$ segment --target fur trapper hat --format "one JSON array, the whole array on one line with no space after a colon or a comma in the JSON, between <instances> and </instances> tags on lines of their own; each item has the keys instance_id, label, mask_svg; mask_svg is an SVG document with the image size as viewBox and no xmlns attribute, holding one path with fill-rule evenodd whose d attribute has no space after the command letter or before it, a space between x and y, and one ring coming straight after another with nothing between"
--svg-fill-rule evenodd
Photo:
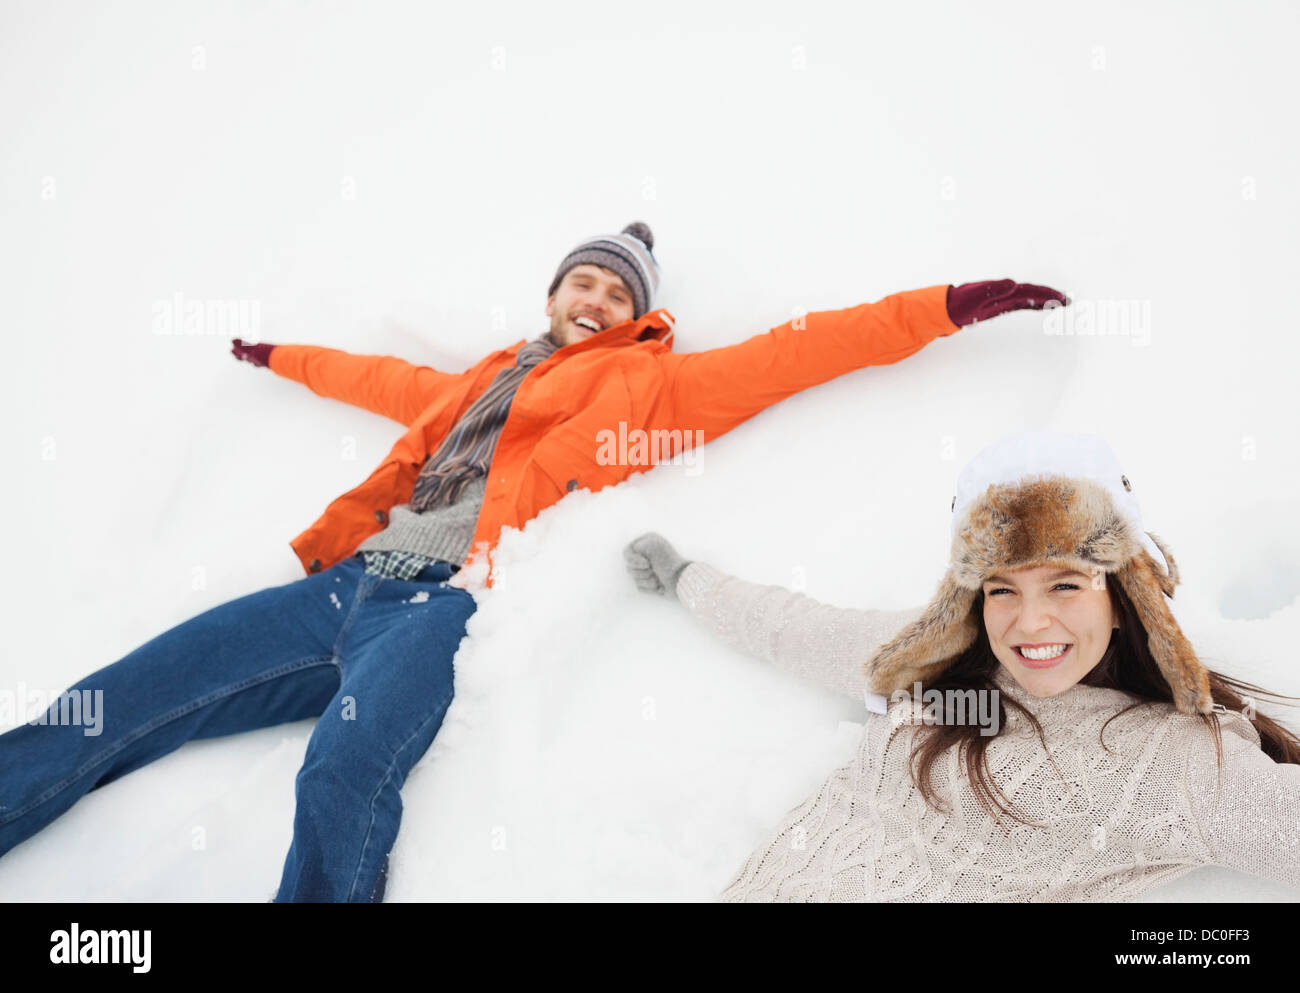
<instances>
[{"instance_id":1,"label":"fur trapper hat","mask_svg":"<svg viewBox=\"0 0 1300 993\"><path fill-rule=\"evenodd\" d=\"M1011 436L984 449L960 472L954 497L950 564L935 596L921 616L880 648L865 665L870 689L885 696L936 680L977 638L984 619L975 610L983 580L999 573L1047 565L1076 569L1093 576L1100 569L1120 583L1144 627L1153 658L1171 688L1175 706L1182 713L1209 713L1213 708L1209 678L1166 604L1179 580L1178 569L1165 543L1143 528L1139 504L1111 448L1098 436L1034 432Z\"/></svg>"}]
</instances>

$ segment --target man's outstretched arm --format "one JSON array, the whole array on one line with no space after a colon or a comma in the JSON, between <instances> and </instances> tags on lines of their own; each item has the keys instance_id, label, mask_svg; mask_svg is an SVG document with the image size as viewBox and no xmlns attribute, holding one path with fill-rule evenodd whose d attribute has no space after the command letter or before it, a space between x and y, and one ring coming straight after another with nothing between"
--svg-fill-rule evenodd
<instances>
[{"instance_id":1,"label":"man's outstretched arm","mask_svg":"<svg viewBox=\"0 0 1300 993\"><path fill-rule=\"evenodd\" d=\"M454 384L460 377L390 356L354 354L322 346L253 344L233 339L232 355L256 365L267 367L277 374L304 384L315 393L360 407L410 426L440 391Z\"/></svg>"},{"instance_id":2,"label":"man's outstretched arm","mask_svg":"<svg viewBox=\"0 0 1300 993\"><path fill-rule=\"evenodd\" d=\"M668 390L674 424L703 432L710 441L761 410L797 392L862 367L894 363L918 351L935 338L951 334L963 327L1011 310L1040 309L1047 305L1069 303L1064 294L1050 288L1005 279L952 286L941 285L893 294L875 302L844 309L809 313L740 343L696 353L667 353L662 359L669 373Z\"/></svg>"}]
</instances>

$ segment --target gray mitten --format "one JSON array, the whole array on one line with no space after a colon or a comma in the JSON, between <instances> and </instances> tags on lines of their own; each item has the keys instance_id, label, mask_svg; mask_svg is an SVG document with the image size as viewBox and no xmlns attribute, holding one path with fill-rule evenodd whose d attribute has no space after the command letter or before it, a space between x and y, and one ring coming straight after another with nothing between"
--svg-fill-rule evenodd
<instances>
[{"instance_id":1,"label":"gray mitten","mask_svg":"<svg viewBox=\"0 0 1300 993\"><path fill-rule=\"evenodd\" d=\"M624 562L640 590L676 598L675 589L678 578L690 561L683 558L665 538L654 532L647 532L629 543L624 550Z\"/></svg>"}]
</instances>

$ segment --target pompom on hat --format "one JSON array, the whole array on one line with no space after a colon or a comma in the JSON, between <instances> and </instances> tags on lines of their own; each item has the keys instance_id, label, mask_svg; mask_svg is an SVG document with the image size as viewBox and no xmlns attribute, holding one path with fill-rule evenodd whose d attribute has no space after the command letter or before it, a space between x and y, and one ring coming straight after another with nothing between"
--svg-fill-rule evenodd
<instances>
[{"instance_id":1,"label":"pompom on hat","mask_svg":"<svg viewBox=\"0 0 1300 993\"><path fill-rule=\"evenodd\" d=\"M1179 580L1176 564L1166 545L1143 525L1138 501L1111 448L1100 437L1040 431L1013 435L985 448L959 473L953 503L951 561L936 594L921 616L879 649L865 665L870 691L887 696L935 681L977 638L984 620L975 610L983 580L998 573L1047 565L1076 569L1093 576L1100 569L1119 582L1147 633L1150 652L1172 691L1175 707L1184 714L1208 713L1214 710L1208 675L1166 604Z\"/></svg>"}]
</instances>

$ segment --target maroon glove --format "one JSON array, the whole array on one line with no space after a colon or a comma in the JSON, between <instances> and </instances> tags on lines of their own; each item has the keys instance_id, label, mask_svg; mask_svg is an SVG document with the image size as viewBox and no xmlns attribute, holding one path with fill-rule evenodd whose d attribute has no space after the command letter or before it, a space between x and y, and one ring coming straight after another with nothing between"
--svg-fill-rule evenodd
<instances>
[{"instance_id":1,"label":"maroon glove","mask_svg":"<svg viewBox=\"0 0 1300 993\"><path fill-rule=\"evenodd\" d=\"M1065 295L1049 287L1015 282L1010 279L969 283L948 287L946 301L948 315L955 325L962 327L1014 310L1027 309L1042 309L1050 300L1062 305L1070 303Z\"/></svg>"},{"instance_id":2,"label":"maroon glove","mask_svg":"<svg viewBox=\"0 0 1300 993\"><path fill-rule=\"evenodd\" d=\"M248 344L237 338L232 340L234 346L230 352L237 358L244 360L258 366L265 367L269 365L270 352L277 346L270 344Z\"/></svg>"}]
</instances>

